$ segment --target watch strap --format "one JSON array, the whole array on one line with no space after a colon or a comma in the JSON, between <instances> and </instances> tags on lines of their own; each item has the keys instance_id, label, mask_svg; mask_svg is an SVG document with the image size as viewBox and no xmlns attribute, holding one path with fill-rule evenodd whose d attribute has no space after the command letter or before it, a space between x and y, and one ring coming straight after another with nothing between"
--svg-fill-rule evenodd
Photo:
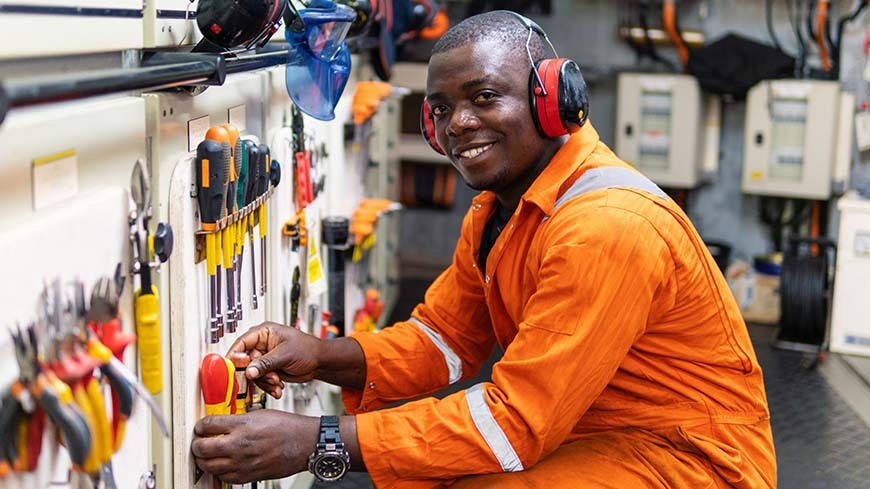
<instances>
[{"instance_id":1,"label":"watch strap","mask_svg":"<svg viewBox=\"0 0 870 489\"><path fill-rule=\"evenodd\" d=\"M334 444L343 446L340 435L339 424L339 416L330 415L328 416L322 416L320 424L320 436L318 445Z\"/></svg>"}]
</instances>

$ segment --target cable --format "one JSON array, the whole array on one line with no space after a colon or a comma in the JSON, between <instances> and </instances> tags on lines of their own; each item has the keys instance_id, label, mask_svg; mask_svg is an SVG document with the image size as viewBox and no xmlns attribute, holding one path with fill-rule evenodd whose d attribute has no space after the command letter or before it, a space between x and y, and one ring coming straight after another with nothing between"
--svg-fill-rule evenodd
<instances>
[{"instance_id":1,"label":"cable","mask_svg":"<svg viewBox=\"0 0 870 489\"><path fill-rule=\"evenodd\" d=\"M677 27L676 20L676 8L674 0L664 0L662 8L662 14L663 26L671 40L676 47L681 64L685 70L688 63L689 51Z\"/></svg>"},{"instance_id":2,"label":"cable","mask_svg":"<svg viewBox=\"0 0 870 489\"><path fill-rule=\"evenodd\" d=\"M823 69L828 72L830 72L833 66L829 55L827 42L825 32L827 24L828 14L829 0L818 0L818 10L816 18L816 31L814 35L818 46Z\"/></svg>"},{"instance_id":3,"label":"cable","mask_svg":"<svg viewBox=\"0 0 870 489\"><path fill-rule=\"evenodd\" d=\"M776 35L773 23L773 0L765 0L765 15L767 27L770 37L775 46L779 51L783 51L782 47Z\"/></svg>"},{"instance_id":4,"label":"cable","mask_svg":"<svg viewBox=\"0 0 870 489\"><path fill-rule=\"evenodd\" d=\"M829 305L833 281L830 264L835 262L836 254L836 247L833 242L823 238L808 238L798 237L790 240L789 248L783 260L780 279L781 310L780 327L777 339L781 341L822 347L826 340ZM823 247L823 252L813 257L809 252L813 246Z\"/></svg>"},{"instance_id":5,"label":"cable","mask_svg":"<svg viewBox=\"0 0 870 489\"><path fill-rule=\"evenodd\" d=\"M654 45L653 41L649 36L649 27L647 15L649 0L640 0L639 17L639 22L644 33L646 53L651 59L665 66L670 70L676 72L678 70L674 63L660 56Z\"/></svg>"}]
</instances>

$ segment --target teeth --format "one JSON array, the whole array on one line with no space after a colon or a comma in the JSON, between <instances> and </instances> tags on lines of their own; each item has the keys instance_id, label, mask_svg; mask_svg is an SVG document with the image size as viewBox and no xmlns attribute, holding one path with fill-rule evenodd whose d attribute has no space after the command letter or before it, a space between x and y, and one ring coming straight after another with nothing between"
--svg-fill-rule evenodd
<instances>
[{"instance_id":1,"label":"teeth","mask_svg":"<svg viewBox=\"0 0 870 489\"><path fill-rule=\"evenodd\" d=\"M491 148L493 144L488 144L488 145L476 148L470 149L460 153L460 156L464 158L473 158L477 156Z\"/></svg>"}]
</instances>

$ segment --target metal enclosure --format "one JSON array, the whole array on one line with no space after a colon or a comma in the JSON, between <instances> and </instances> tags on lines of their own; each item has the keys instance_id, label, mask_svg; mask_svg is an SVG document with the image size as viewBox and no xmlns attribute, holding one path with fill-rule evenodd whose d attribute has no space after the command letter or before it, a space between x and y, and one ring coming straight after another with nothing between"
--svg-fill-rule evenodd
<instances>
[{"instance_id":1,"label":"metal enclosure","mask_svg":"<svg viewBox=\"0 0 870 489\"><path fill-rule=\"evenodd\" d=\"M851 114L848 103L842 104L839 83L834 81L778 80L763 82L753 87L748 94L745 128L744 164L741 189L746 193L772 196L824 200L831 196L835 165L848 174L848 159L851 155L851 134L846 138L838 137L841 130L851 133ZM847 120L840 122L841 109L848 115ZM836 165L836 161L844 158L847 163Z\"/></svg>"},{"instance_id":2,"label":"metal enclosure","mask_svg":"<svg viewBox=\"0 0 870 489\"><path fill-rule=\"evenodd\" d=\"M661 186L673 188L693 188L705 180L705 140L708 134L707 127L711 125L708 161L712 158L714 172L718 146L718 106L716 102L712 102L711 119L706 118L706 104L697 82L693 77L686 75L623 73L618 78L616 141L616 153Z\"/></svg>"},{"instance_id":3,"label":"metal enclosure","mask_svg":"<svg viewBox=\"0 0 870 489\"><path fill-rule=\"evenodd\" d=\"M837 206L841 213L838 253L836 268L836 275L831 316L830 349L835 352L870 356L870 323L866 311L866 302L867 284L870 279L870 201L852 192L839 199Z\"/></svg>"}]
</instances>

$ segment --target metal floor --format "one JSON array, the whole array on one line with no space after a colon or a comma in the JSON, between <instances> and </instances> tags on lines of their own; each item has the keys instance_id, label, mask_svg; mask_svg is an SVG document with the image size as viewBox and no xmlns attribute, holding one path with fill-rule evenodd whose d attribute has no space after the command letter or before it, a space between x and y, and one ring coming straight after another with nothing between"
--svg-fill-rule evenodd
<instances>
[{"instance_id":1,"label":"metal floor","mask_svg":"<svg viewBox=\"0 0 870 489\"><path fill-rule=\"evenodd\" d=\"M778 350L771 347L776 328L765 326L752 326L750 330L755 348L764 373L778 462L778 489L870 489L870 377L860 375L867 373L853 364L867 365L867 360L850 358L848 362L838 355L829 354L827 360L816 369L808 370L801 367L802 353ZM402 292L393 315L394 320L407 319L413 307L422 296L430 281L416 280L404 280L400 288ZM315 484L314 488L372 489L371 481L366 474L351 474L340 483L322 486Z\"/></svg>"}]
</instances>

